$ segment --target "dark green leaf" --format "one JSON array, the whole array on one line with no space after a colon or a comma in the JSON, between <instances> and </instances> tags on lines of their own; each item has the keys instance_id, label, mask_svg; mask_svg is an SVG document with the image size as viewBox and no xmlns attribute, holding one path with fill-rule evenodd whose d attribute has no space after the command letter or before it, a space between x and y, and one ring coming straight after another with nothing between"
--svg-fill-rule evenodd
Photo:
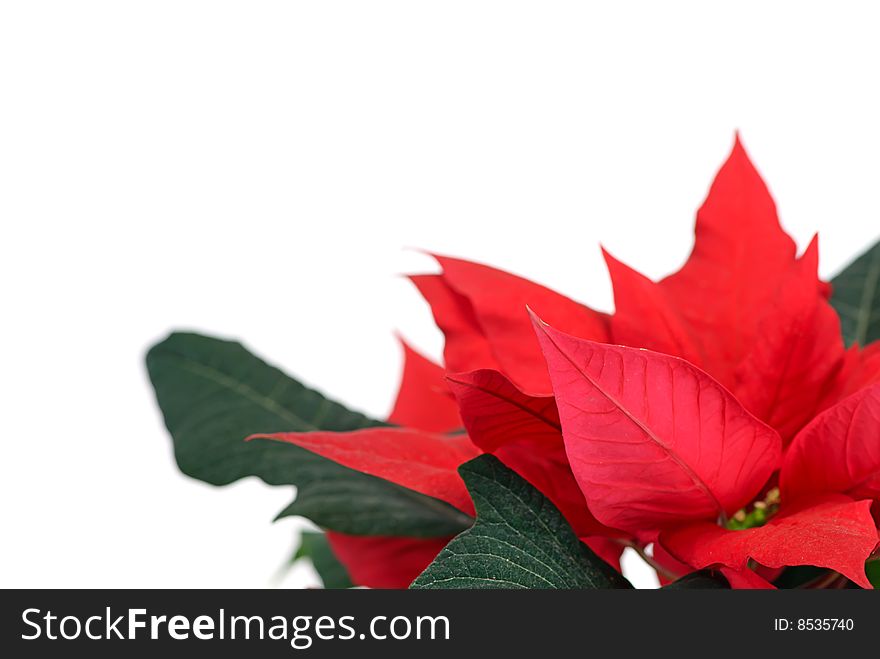
<instances>
[{"instance_id":1,"label":"dark green leaf","mask_svg":"<svg viewBox=\"0 0 880 659\"><path fill-rule=\"evenodd\" d=\"M322 527L349 534L436 537L452 535L467 527L471 519L448 504L372 476L342 466L292 444L266 441L244 442L244 438L255 433L320 430L345 431L386 424L368 418L322 396L253 355L238 343L189 333L175 333L148 351L147 367L167 427L172 436L177 463L184 473L212 484L223 485L248 476L258 476L271 485L298 485L298 499L281 514L306 516Z\"/></svg>"},{"instance_id":2,"label":"dark green leaf","mask_svg":"<svg viewBox=\"0 0 880 659\"><path fill-rule=\"evenodd\" d=\"M305 517L326 528L353 535L381 535L429 538L455 535L470 526L472 518L447 503L383 480L348 470L338 473L323 468L300 476L297 498L279 514L278 518L295 515Z\"/></svg>"},{"instance_id":3,"label":"dark green leaf","mask_svg":"<svg viewBox=\"0 0 880 659\"><path fill-rule=\"evenodd\" d=\"M323 584L325 589L342 589L354 587L345 568L338 560L334 554L324 533L308 531L302 531L300 545L293 558L292 564L302 559L307 559L311 561Z\"/></svg>"},{"instance_id":4,"label":"dark green leaf","mask_svg":"<svg viewBox=\"0 0 880 659\"><path fill-rule=\"evenodd\" d=\"M579 540L554 505L540 492L493 456L483 455L462 465L459 471L474 501L478 517L472 527L454 538L414 582L412 588L450 589L517 588L550 589L582 589L631 587L627 581Z\"/></svg>"},{"instance_id":5,"label":"dark green leaf","mask_svg":"<svg viewBox=\"0 0 880 659\"><path fill-rule=\"evenodd\" d=\"M874 559L866 563L866 574L868 579L875 589L880 589L880 559Z\"/></svg>"},{"instance_id":6,"label":"dark green leaf","mask_svg":"<svg viewBox=\"0 0 880 659\"><path fill-rule=\"evenodd\" d=\"M878 242L831 280L833 291L831 302L840 317L843 336L847 345L857 342L863 346L880 338L880 242Z\"/></svg>"},{"instance_id":7,"label":"dark green leaf","mask_svg":"<svg viewBox=\"0 0 880 659\"><path fill-rule=\"evenodd\" d=\"M726 579L719 573L715 571L707 569L692 573L687 575L664 587L663 589L729 589L730 586Z\"/></svg>"},{"instance_id":8,"label":"dark green leaf","mask_svg":"<svg viewBox=\"0 0 880 659\"><path fill-rule=\"evenodd\" d=\"M289 451L286 445L263 442L248 444L243 439L253 433L285 431L334 430L352 430L381 424L327 399L254 356L238 343L187 333L175 333L151 349L147 356L147 366L166 425L173 438L177 462L184 473L212 484L223 485L253 474L274 485L294 483L292 476L307 458L306 451Z\"/></svg>"},{"instance_id":9,"label":"dark green leaf","mask_svg":"<svg viewBox=\"0 0 880 659\"><path fill-rule=\"evenodd\" d=\"M774 580L773 584L780 589L787 589L803 587L806 584L818 580L828 574L828 569L807 565L800 566L792 566L785 568L779 576Z\"/></svg>"}]
</instances>

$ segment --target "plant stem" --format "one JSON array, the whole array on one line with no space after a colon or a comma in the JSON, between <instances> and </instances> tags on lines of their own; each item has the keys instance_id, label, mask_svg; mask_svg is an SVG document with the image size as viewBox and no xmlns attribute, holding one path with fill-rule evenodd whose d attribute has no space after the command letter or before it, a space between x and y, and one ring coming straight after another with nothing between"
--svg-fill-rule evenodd
<instances>
[{"instance_id":1,"label":"plant stem","mask_svg":"<svg viewBox=\"0 0 880 659\"><path fill-rule=\"evenodd\" d=\"M833 584L842 576L830 569L826 574L820 576L799 586L798 588L805 589L822 589L830 587Z\"/></svg>"},{"instance_id":2,"label":"plant stem","mask_svg":"<svg viewBox=\"0 0 880 659\"><path fill-rule=\"evenodd\" d=\"M656 562L642 547L633 542L616 539L615 541L624 546L631 548L650 566L665 578L673 581L677 579L681 576Z\"/></svg>"}]
</instances>

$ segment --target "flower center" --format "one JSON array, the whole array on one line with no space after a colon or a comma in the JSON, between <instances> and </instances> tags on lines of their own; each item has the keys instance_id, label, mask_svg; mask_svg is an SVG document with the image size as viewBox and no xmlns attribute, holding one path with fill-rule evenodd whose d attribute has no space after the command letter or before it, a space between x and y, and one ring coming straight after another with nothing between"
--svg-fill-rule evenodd
<instances>
[{"instance_id":1,"label":"flower center","mask_svg":"<svg viewBox=\"0 0 880 659\"><path fill-rule=\"evenodd\" d=\"M767 491L763 500L757 500L750 505L736 512L726 524L726 528L733 530L741 530L763 526L779 509L780 492L778 486Z\"/></svg>"}]
</instances>

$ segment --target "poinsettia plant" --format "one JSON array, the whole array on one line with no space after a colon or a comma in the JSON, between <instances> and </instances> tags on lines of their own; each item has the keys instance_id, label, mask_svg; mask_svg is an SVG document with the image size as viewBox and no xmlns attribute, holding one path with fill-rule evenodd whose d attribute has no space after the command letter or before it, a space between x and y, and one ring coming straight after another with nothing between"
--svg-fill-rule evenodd
<instances>
[{"instance_id":1,"label":"poinsettia plant","mask_svg":"<svg viewBox=\"0 0 880 659\"><path fill-rule=\"evenodd\" d=\"M697 215L694 250L681 270L655 283L604 252L614 290L615 313L603 314L530 281L484 265L437 255L441 273L411 276L446 338L442 367L404 345L404 372L396 403L387 421L370 419L309 389L231 341L176 332L150 350L146 362L182 471L216 486L254 475L271 485L296 485L296 497L279 515L308 517L323 532L305 534L298 555L311 557L328 587L425 588L628 588L620 572L620 554L627 546L640 554L670 587L870 587L878 582L878 530L880 485L880 246L873 247L829 283L819 279L817 239L798 257L794 241L781 229L773 200L738 139Z\"/></svg>"}]
</instances>

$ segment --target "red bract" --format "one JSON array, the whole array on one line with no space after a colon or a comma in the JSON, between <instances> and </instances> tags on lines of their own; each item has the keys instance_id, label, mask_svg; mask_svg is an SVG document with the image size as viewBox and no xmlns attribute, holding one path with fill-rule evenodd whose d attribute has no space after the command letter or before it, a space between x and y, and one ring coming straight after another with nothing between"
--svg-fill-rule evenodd
<instances>
[{"instance_id":1,"label":"red bract","mask_svg":"<svg viewBox=\"0 0 880 659\"><path fill-rule=\"evenodd\" d=\"M432 432L451 432L461 427L461 419L456 405L446 385L444 369L413 350L406 342L400 341L404 351L404 368L399 393L393 409L388 418L389 423Z\"/></svg>"},{"instance_id":2,"label":"red bract","mask_svg":"<svg viewBox=\"0 0 880 659\"><path fill-rule=\"evenodd\" d=\"M584 337L605 342L609 337L606 316L544 287L514 275L486 266L448 257L434 256L444 271L438 278L414 277L414 282L431 305L437 323L446 336L445 360L447 371L461 372L482 368L493 368L503 371L521 389L534 393L550 393L551 389L545 364L525 309L529 306L559 328Z\"/></svg>"},{"instance_id":3,"label":"red bract","mask_svg":"<svg viewBox=\"0 0 880 659\"><path fill-rule=\"evenodd\" d=\"M373 588L396 589L406 588L430 563L448 542L450 538L420 539L374 536L353 536L328 531L326 536L335 555L345 566L353 583Z\"/></svg>"},{"instance_id":4,"label":"red bract","mask_svg":"<svg viewBox=\"0 0 880 659\"><path fill-rule=\"evenodd\" d=\"M468 514L474 514L473 506L467 491L456 470L459 465L478 455L479 451L465 435L450 436L409 429L380 427L347 432L314 432L261 434L250 436L249 440L270 439L294 444L349 468L393 482L422 494L442 500Z\"/></svg>"},{"instance_id":5,"label":"red bract","mask_svg":"<svg viewBox=\"0 0 880 659\"><path fill-rule=\"evenodd\" d=\"M761 318L768 310L781 282L794 264L796 249L794 242L782 229L777 218L775 204L759 174L749 160L738 138L732 153L717 175L706 200L697 213L696 238L692 253L682 269L657 284L657 289L673 300L677 312L700 340L705 356L705 369L728 388L734 388L736 368L753 347Z\"/></svg>"},{"instance_id":6,"label":"red bract","mask_svg":"<svg viewBox=\"0 0 880 659\"><path fill-rule=\"evenodd\" d=\"M571 470L565 449L557 406L552 396L533 396L523 393L501 374L495 371L483 370L466 374L450 375L448 379L459 405L466 430L471 439L482 451L493 454L537 487L556 505L579 536L610 535L624 535L604 526L593 517Z\"/></svg>"},{"instance_id":7,"label":"red bract","mask_svg":"<svg viewBox=\"0 0 880 659\"><path fill-rule=\"evenodd\" d=\"M570 464L592 512L605 524L637 533L649 533L690 520L725 519L752 500L778 466L781 452L780 436L745 410L728 391L703 372L683 360L647 350L608 345L571 337L535 320L553 382Z\"/></svg>"},{"instance_id":8,"label":"red bract","mask_svg":"<svg viewBox=\"0 0 880 659\"><path fill-rule=\"evenodd\" d=\"M780 476L780 484L783 497L794 499L811 494L840 493L854 497L880 499L880 384L875 384L852 395L818 416L798 434L787 452Z\"/></svg>"},{"instance_id":9,"label":"red bract","mask_svg":"<svg viewBox=\"0 0 880 659\"><path fill-rule=\"evenodd\" d=\"M635 345L668 354L681 356L697 366L706 363L706 357L694 334L665 291L649 279L615 259L603 248L603 254L608 268L614 291L616 312L610 321L612 343L626 345Z\"/></svg>"},{"instance_id":10,"label":"red bract","mask_svg":"<svg viewBox=\"0 0 880 659\"><path fill-rule=\"evenodd\" d=\"M878 543L878 536L870 511L871 501L854 502L844 496L833 496L804 501L798 509L771 519L765 526L738 531L726 530L714 524L704 522L662 534L659 542L686 564L699 568L716 565L745 570L750 558L770 568L806 564L833 569L865 588L872 587L865 575L864 563Z\"/></svg>"},{"instance_id":11,"label":"red bract","mask_svg":"<svg viewBox=\"0 0 880 659\"><path fill-rule=\"evenodd\" d=\"M751 349L737 367L734 391L742 402L757 415L778 429L785 439L790 439L815 413L828 391L835 386L835 378L842 366L844 355L839 318L823 295L817 292L818 243L815 237L802 257L791 267L783 278L768 310L764 313L758 326L759 333Z\"/></svg>"},{"instance_id":12,"label":"red bract","mask_svg":"<svg viewBox=\"0 0 880 659\"><path fill-rule=\"evenodd\" d=\"M655 563L664 579L696 569L717 566L736 588L769 588L781 568L805 564L830 569L867 588L864 563L877 546L878 532L869 508L880 496L880 375L880 347L844 349L838 317L828 302L829 288L817 275L818 243L814 238L802 256L780 225L769 193L738 139L697 215L695 247L681 270L656 283L604 253L614 289L615 313L609 316L527 280L483 265L436 255L441 273L412 276L445 336L444 368L407 349L404 379L390 421L408 428L377 428L349 433L295 433L270 436L448 503L470 515L474 511L456 468L480 452L493 454L550 498L580 537L614 564L622 546L654 544ZM405 586L433 558L447 539L363 538L330 534L332 546L357 583L379 587ZM731 517L738 523L753 527L732 531Z\"/></svg>"}]
</instances>

